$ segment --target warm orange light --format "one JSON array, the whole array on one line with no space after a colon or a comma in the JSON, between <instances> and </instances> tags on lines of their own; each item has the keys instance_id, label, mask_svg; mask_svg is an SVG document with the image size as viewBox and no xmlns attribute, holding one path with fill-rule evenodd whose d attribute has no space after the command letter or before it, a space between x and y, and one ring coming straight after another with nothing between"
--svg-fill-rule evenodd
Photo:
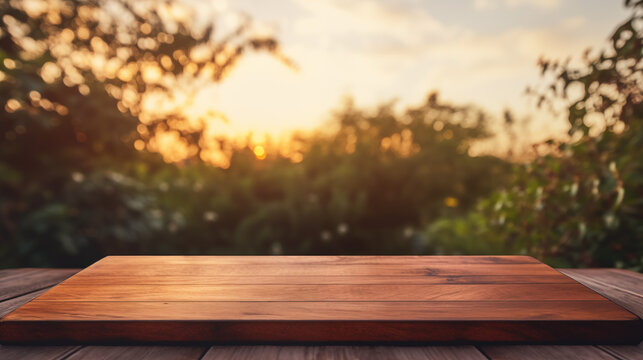
<instances>
[{"instance_id":1,"label":"warm orange light","mask_svg":"<svg viewBox=\"0 0 643 360\"><path fill-rule=\"evenodd\" d=\"M303 161L303 154L299 153L295 153L291 158L291 161L295 163L299 163L299 162Z\"/></svg>"},{"instance_id":2,"label":"warm orange light","mask_svg":"<svg viewBox=\"0 0 643 360\"><path fill-rule=\"evenodd\" d=\"M253 148L253 151L257 159L262 160L266 158L266 152L263 146L259 145L258 145Z\"/></svg>"},{"instance_id":3,"label":"warm orange light","mask_svg":"<svg viewBox=\"0 0 643 360\"><path fill-rule=\"evenodd\" d=\"M136 149L137 150L141 151L145 149L145 142L142 140L139 139L134 142L134 146Z\"/></svg>"},{"instance_id":4,"label":"warm orange light","mask_svg":"<svg viewBox=\"0 0 643 360\"><path fill-rule=\"evenodd\" d=\"M457 198L452 197L448 197L444 199L444 204L449 207L457 207L459 202Z\"/></svg>"}]
</instances>

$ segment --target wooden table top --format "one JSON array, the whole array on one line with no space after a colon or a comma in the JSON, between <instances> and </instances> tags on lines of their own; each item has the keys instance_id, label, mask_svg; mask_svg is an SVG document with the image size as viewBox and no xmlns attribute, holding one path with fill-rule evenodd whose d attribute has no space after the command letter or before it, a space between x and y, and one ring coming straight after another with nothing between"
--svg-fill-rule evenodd
<instances>
[{"instance_id":1,"label":"wooden table top","mask_svg":"<svg viewBox=\"0 0 643 360\"><path fill-rule=\"evenodd\" d=\"M322 359L460 359L583 359L626 360L643 359L643 343L638 345L592 345L576 346L554 345L503 345L415 346L329 346L325 345L305 346L239 346L235 345L159 346L28 346L0 345L0 359L118 359L127 358L150 359ZM641 317L643 313L643 274L614 269L559 269L559 271L589 287ZM74 269L0 269L0 317L31 300L78 271Z\"/></svg>"},{"instance_id":2,"label":"wooden table top","mask_svg":"<svg viewBox=\"0 0 643 360\"><path fill-rule=\"evenodd\" d=\"M524 256L314 256L111 256L99 261L6 316L0 322L0 341L53 343L180 342L311 343L343 342L538 343L638 343L642 338L640 318L601 295L533 258Z\"/></svg>"}]
</instances>

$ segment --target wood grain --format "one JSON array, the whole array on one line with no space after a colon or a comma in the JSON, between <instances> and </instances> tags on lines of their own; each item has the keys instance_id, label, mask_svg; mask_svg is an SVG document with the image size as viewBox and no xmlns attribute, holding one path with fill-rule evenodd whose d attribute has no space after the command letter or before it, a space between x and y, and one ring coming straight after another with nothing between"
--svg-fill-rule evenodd
<instances>
[{"instance_id":1,"label":"wood grain","mask_svg":"<svg viewBox=\"0 0 643 360\"><path fill-rule=\"evenodd\" d=\"M514 302L510 301L468 302L215 302L182 302L170 301L148 302L116 301L114 302L32 301L4 318L4 322L19 321L34 321L135 320L139 321L152 320L224 321L237 320L241 321L256 320L290 321L303 320L328 321L348 320L353 321L393 321L397 320L418 321L476 320L481 321L516 320L587 321L603 319L636 323L637 317L608 301L585 301L581 304L571 301L534 301Z\"/></svg>"},{"instance_id":2,"label":"wood grain","mask_svg":"<svg viewBox=\"0 0 643 360\"><path fill-rule=\"evenodd\" d=\"M160 276L175 275L187 277L204 275L237 276L254 276L258 275L281 276L405 276L451 276L474 275L505 275L509 274L533 276L548 275L557 275L556 271L543 264L466 264L462 265L457 263L447 264L435 264L367 265L363 264L349 265L294 264L241 264L147 264L139 266L133 265L102 265L92 268L91 274L97 276L123 275L130 276Z\"/></svg>"},{"instance_id":3,"label":"wood grain","mask_svg":"<svg viewBox=\"0 0 643 360\"><path fill-rule=\"evenodd\" d=\"M643 359L643 343L638 346L619 345L601 346L563 346L535 345L527 346L529 351L523 351L525 347L520 345L505 345L495 347L501 351L490 352L487 357L471 346L311 346L213 346L203 358L208 359L259 359L263 360L282 359L402 359L410 360L435 359L516 359L531 358L556 360L569 358L580 354L585 360L604 359L607 354L609 359L632 360ZM629 303L629 298L613 299L612 294L616 292L643 296L643 274L624 270L608 269L566 269L561 271L568 275L577 277L582 284L588 279L593 280L596 291L625 307L633 309L635 313L643 313L643 308L635 303ZM140 346L85 346L73 359L109 359L117 355L123 359L140 358L149 358L157 353L152 349L159 348L171 354L171 349L180 347L143 347L147 350L142 352ZM15 346L0 346L0 359L64 359L81 347ZM19 296L8 300L12 305L3 307L13 309L31 299L35 293L29 293L30 296ZM27 280L21 284L27 289L31 288L31 284ZM192 357L184 357L197 360L202 356L190 353ZM13 273L18 274L25 269L14 269ZM7 301L0 301L1 308ZM42 269L46 272L55 269Z\"/></svg>"},{"instance_id":4,"label":"wood grain","mask_svg":"<svg viewBox=\"0 0 643 360\"><path fill-rule=\"evenodd\" d=\"M376 346L248 346L214 346L204 355L203 360L240 360L251 359L274 360L308 360L357 359L380 360L402 359L409 360L483 360L487 359L474 346L435 346L431 347L415 346L398 347Z\"/></svg>"},{"instance_id":5,"label":"wood grain","mask_svg":"<svg viewBox=\"0 0 643 360\"><path fill-rule=\"evenodd\" d=\"M491 359L496 360L516 360L520 359L525 360L557 359L576 360L586 360L590 359L603 360L613 360L614 358L607 353L603 352L596 348L587 346L540 346L526 345L524 346L488 346L482 347L482 351Z\"/></svg>"},{"instance_id":6,"label":"wood grain","mask_svg":"<svg viewBox=\"0 0 643 360\"><path fill-rule=\"evenodd\" d=\"M71 354L80 349L78 346L39 346L35 347L31 346L0 346L0 358L4 360L41 360L45 359L50 360L59 360L66 359Z\"/></svg>"},{"instance_id":7,"label":"wood grain","mask_svg":"<svg viewBox=\"0 0 643 360\"><path fill-rule=\"evenodd\" d=\"M106 346L93 346L82 348L66 359L70 360L89 359L116 360L125 359L148 360L190 360L199 359L201 355L207 351L207 347L198 347L188 346L184 347L168 346L132 346L128 347Z\"/></svg>"},{"instance_id":8,"label":"wood grain","mask_svg":"<svg viewBox=\"0 0 643 360\"><path fill-rule=\"evenodd\" d=\"M39 269L27 268L25 269L14 269L0 270L0 289L12 295L4 300L0 300L0 317L12 311L46 291L46 286L52 286L79 271L75 269ZM43 360L41 359L54 360L64 359L80 349L80 346L10 346L2 345L0 348L0 359L7 360Z\"/></svg>"},{"instance_id":9,"label":"wood grain","mask_svg":"<svg viewBox=\"0 0 643 360\"><path fill-rule=\"evenodd\" d=\"M606 352L618 359L643 359L643 342L637 346L630 345L612 346L600 346L599 348L605 352Z\"/></svg>"},{"instance_id":10,"label":"wood grain","mask_svg":"<svg viewBox=\"0 0 643 360\"><path fill-rule=\"evenodd\" d=\"M527 275L440 275L427 276L426 274L414 276L392 276L388 275L372 276L336 276L295 276L291 275L285 276L274 275L270 276L261 275L249 276L194 274L190 276L166 275L161 276L155 275L98 275L81 273L66 281L66 285L78 285L99 283L103 285L302 285L306 284L335 285L349 284L354 285L414 285L447 284L547 284L569 283L574 284L577 282L568 277L557 274L535 276Z\"/></svg>"},{"instance_id":11,"label":"wood grain","mask_svg":"<svg viewBox=\"0 0 643 360\"><path fill-rule=\"evenodd\" d=\"M32 300L45 292L48 288L36 291L35 291L0 302L0 317L1 317L13 311L22 305Z\"/></svg>"},{"instance_id":12,"label":"wood grain","mask_svg":"<svg viewBox=\"0 0 643 360\"><path fill-rule=\"evenodd\" d=\"M643 274L620 269L566 269L560 271L581 281L610 299L639 316L643 316ZM619 359L643 359L643 342L636 346L600 346L600 349L610 354Z\"/></svg>"},{"instance_id":13,"label":"wood grain","mask_svg":"<svg viewBox=\"0 0 643 360\"><path fill-rule=\"evenodd\" d=\"M377 284L363 285L359 284L333 285L312 284L308 285L149 285L73 285L68 284L51 289L39 297L38 301L65 301L86 302L115 301L126 299L130 302L151 301L169 301L173 302L190 301L219 301L254 302L258 301L275 302L295 302L306 301L317 302L354 301L391 301L398 302L421 301L514 301L569 300L606 300L601 295L590 291L580 284L460 284L438 285L383 285Z\"/></svg>"},{"instance_id":14,"label":"wood grain","mask_svg":"<svg viewBox=\"0 0 643 360\"><path fill-rule=\"evenodd\" d=\"M199 256L144 257L118 256L103 259L41 295L0 320L0 340L4 342L82 343L189 342L291 343L340 342L549 343L637 343L642 337L640 319L602 296L553 269L529 257L519 256L464 257L378 256L281 257Z\"/></svg>"},{"instance_id":15,"label":"wood grain","mask_svg":"<svg viewBox=\"0 0 643 360\"><path fill-rule=\"evenodd\" d=\"M621 303L623 307L640 317L643 317L643 289L641 289L643 281L643 274L638 280L620 276L613 276L618 273L612 273L612 276L606 277L604 275L600 277L595 277L596 272L591 269L588 270L584 269L582 271L576 270L561 270L566 274L582 282L588 287L596 291L600 291L612 300Z\"/></svg>"},{"instance_id":16,"label":"wood grain","mask_svg":"<svg viewBox=\"0 0 643 360\"><path fill-rule=\"evenodd\" d=\"M0 301L12 298L24 294L24 293L38 290L55 285L78 271L74 269L33 269L22 269L22 271L15 271L14 269L0 270Z\"/></svg>"},{"instance_id":17,"label":"wood grain","mask_svg":"<svg viewBox=\"0 0 643 360\"><path fill-rule=\"evenodd\" d=\"M541 262L529 256L458 256L456 260L454 256L410 256L406 255L394 256L268 256L262 255L260 256L108 256L96 262L93 267L121 265L134 265L138 266L148 264L187 264L191 265L200 264L220 264L239 265L239 263L265 265L266 263L288 265L286 264L311 265L315 264L322 265L394 265L417 264L423 265L430 264L452 264L457 263L462 265L471 264L542 264Z\"/></svg>"}]
</instances>

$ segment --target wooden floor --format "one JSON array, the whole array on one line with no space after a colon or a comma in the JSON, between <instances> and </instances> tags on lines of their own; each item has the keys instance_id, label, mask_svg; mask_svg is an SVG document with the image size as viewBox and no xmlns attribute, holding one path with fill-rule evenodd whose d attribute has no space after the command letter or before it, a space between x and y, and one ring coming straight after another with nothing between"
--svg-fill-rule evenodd
<instances>
[{"instance_id":1,"label":"wooden floor","mask_svg":"<svg viewBox=\"0 0 643 360\"><path fill-rule=\"evenodd\" d=\"M502 346L416 346L412 347L382 346L191 346L45 346L0 346L0 359L120 359L125 358L148 359L245 359L249 358L266 359L485 359L643 359L643 343L636 346L538 346L534 345ZM613 269L584 269L582 270L560 270L564 273L596 291L643 318L643 274ZM0 317L37 296L49 288L76 273L79 270L43 269L12 269L0 271Z\"/></svg>"}]
</instances>

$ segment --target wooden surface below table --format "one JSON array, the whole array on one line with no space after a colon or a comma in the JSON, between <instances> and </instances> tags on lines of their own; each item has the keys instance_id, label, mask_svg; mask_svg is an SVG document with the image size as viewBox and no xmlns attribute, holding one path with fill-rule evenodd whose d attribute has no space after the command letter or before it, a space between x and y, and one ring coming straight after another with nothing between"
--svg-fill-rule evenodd
<instances>
[{"instance_id":1,"label":"wooden surface below table","mask_svg":"<svg viewBox=\"0 0 643 360\"><path fill-rule=\"evenodd\" d=\"M76 346L0 346L0 359L149 359L305 359L519 359L643 359L643 343L636 346L543 346L530 345L498 346L278 346ZM564 269L560 271L603 295L643 318L643 275L629 271L614 269ZM10 269L0 271L0 317L32 299L78 271L74 269Z\"/></svg>"}]
</instances>

